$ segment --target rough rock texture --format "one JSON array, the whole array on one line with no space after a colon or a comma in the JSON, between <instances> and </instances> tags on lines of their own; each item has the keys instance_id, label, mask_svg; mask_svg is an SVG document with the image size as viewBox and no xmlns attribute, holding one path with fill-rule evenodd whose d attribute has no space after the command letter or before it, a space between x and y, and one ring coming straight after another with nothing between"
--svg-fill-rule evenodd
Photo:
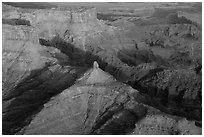
<instances>
[{"instance_id":1,"label":"rough rock texture","mask_svg":"<svg viewBox=\"0 0 204 137\"><path fill-rule=\"evenodd\" d=\"M35 29L37 33L38 37L49 40L58 35L62 38L70 42L71 41L76 46L81 49L86 50L90 46L97 46L106 48L111 47L116 49L121 48L126 44L131 46L132 42L127 38L125 38L121 32L115 28L107 25L103 22L98 20L96 16L96 8L89 8L87 9L82 8L78 9L74 9L70 11L69 10L65 11L57 10L40 10L25 12L19 10L18 12L14 11L4 13L5 19L11 19L14 14L12 12L16 12L15 18L19 18L21 19L28 20ZM118 33L120 35L114 35ZM124 40L126 41L124 44Z\"/></svg>"},{"instance_id":2,"label":"rough rock texture","mask_svg":"<svg viewBox=\"0 0 204 137\"><path fill-rule=\"evenodd\" d=\"M118 128L120 128L121 132L125 132L126 128L133 126L137 119L137 114L142 115L145 108L138 105L137 113L130 112L130 111L125 109L120 111L124 106L122 106L130 100L128 93L133 92L133 89L121 83L119 83L111 76L107 74L98 68L95 61L95 65L93 69L84 74L84 76L77 81L75 85L64 91L57 96L52 98L51 101L44 105L44 107L40 113L38 113L31 123L23 132L26 134L91 134L89 133L98 134L117 134ZM123 120L117 124L114 124L114 121L119 121L116 119L120 119L121 116ZM109 126L116 128L109 131ZM130 126L122 126L128 124ZM124 117L129 116L126 118Z\"/></svg>"},{"instance_id":3,"label":"rough rock texture","mask_svg":"<svg viewBox=\"0 0 204 137\"><path fill-rule=\"evenodd\" d=\"M196 127L193 121L189 121L185 119L168 115L160 112L157 110L150 108L152 109L148 109L148 111L146 117L136 123L136 127L131 135L191 135L202 134L201 128Z\"/></svg>"},{"instance_id":4,"label":"rough rock texture","mask_svg":"<svg viewBox=\"0 0 204 137\"><path fill-rule=\"evenodd\" d=\"M3 88L3 111L2 116L3 130L3 134L51 134L131 134L134 129L133 134L201 134L200 129L194 125L201 126L202 114L201 74L202 64L201 59L201 32L197 26L186 24L162 25L160 26L152 25L134 29L130 32L132 24L126 26L114 27L96 19L96 12L94 8L64 11L58 9L54 10L33 10L8 7L3 4L3 48ZM148 105L152 106L168 114L186 117L193 120L191 121L175 118L160 112L156 113ZM169 61L155 51L162 49L170 49L172 53L168 54ZM94 68L88 71L83 78L76 81L95 61L99 62L100 70L95 62ZM26 26L25 22L19 24L18 20L29 21L31 26ZM167 126L164 122L172 124ZM180 51L174 53L174 49ZM103 71L109 72L112 76ZM150 47L156 47L156 50Z\"/></svg>"},{"instance_id":5,"label":"rough rock texture","mask_svg":"<svg viewBox=\"0 0 204 137\"><path fill-rule=\"evenodd\" d=\"M38 34L38 37L46 39L50 39L57 35L62 33L65 31L69 24L71 18L70 16L70 12L68 11L63 11L45 10L37 10L35 11L30 13L26 13L22 14L22 18L30 21L31 25L31 26L35 27L36 30Z\"/></svg>"},{"instance_id":6,"label":"rough rock texture","mask_svg":"<svg viewBox=\"0 0 204 137\"><path fill-rule=\"evenodd\" d=\"M51 57L49 62L48 57L44 56L41 56L39 51L44 51L43 47L30 41L31 38L34 42L35 36L32 32L32 28L22 26L20 27L13 26L7 25L3 25L3 54L3 87L6 87L11 88L18 84L21 80L28 76L30 72L31 71L35 69L39 69L44 67L46 63L53 61L55 60ZM3 95L5 90L7 89L3 88Z\"/></svg>"},{"instance_id":7,"label":"rough rock texture","mask_svg":"<svg viewBox=\"0 0 204 137\"><path fill-rule=\"evenodd\" d=\"M5 11L15 10L16 8L12 6L2 3L2 10Z\"/></svg>"},{"instance_id":8,"label":"rough rock texture","mask_svg":"<svg viewBox=\"0 0 204 137\"><path fill-rule=\"evenodd\" d=\"M117 58L117 56L112 53L105 50L100 50L97 52L93 52L97 50L94 46L92 53L97 56L92 55L84 57L84 61L89 64L93 61L91 59L99 61L100 66L106 71L115 76L117 79L130 85L141 92L149 96L149 99L143 102L163 110L164 111L171 114L182 115L191 118L196 119L200 121L201 119L201 77L195 73L195 71L190 69L166 70L166 68L161 66L157 63L151 62L156 57L149 57L150 63L141 63L145 58L149 58L146 56L141 59L140 63L135 61L139 60L138 56L136 57L131 68L129 65L130 60L127 55L123 58L127 60L127 62L121 59ZM59 42L53 41L54 45L58 48L62 50L66 50L68 46L68 43L63 46ZM183 99L184 98L184 102L188 102L192 105L180 105L184 103L179 99ZM191 107L195 105L197 107ZM180 100L181 102L175 101ZM190 113L188 112L193 111ZM171 104L174 103L174 105Z\"/></svg>"},{"instance_id":9,"label":"rough rock texture","mask_svg":"<svg viewBox=\"0 0 204 137\"><path fill-rule=\"evenodd\" d=\"M148 41L149 39L149 43L153 45L151 46L161 46L163 45L165 47L173 47L177 45L174 44L178 44L177 47L183 48L185 46L187 47L192 43L196 41L200 41L201 43L201 31L195 26L191 24L174 24L172 25L165 25L157 26L155 25L150 27L150 32L147 36L146 40ZM188 45L185 45L186 44Z\"/></svg>"},{"instance_id":10,"label":"rough rock texture","mask_svg":"<svg viewBox=\"0 0 204 137\"><path fill-rule=\"evenodd\" d=\"M183 126L182 121L175 118L171 118L167 116L162 116L160 112L157 110L148 106L146 106L138 102L142 97L137 90L135 90L128 86L116 81L113 77L102 71L95 62L93 69L89 70L84 76L77 81L75 85L65 90L60 94L52 98L49 102L45 104L43 109L36 115L28 126L22 130L21 130L20 134L65 134L109 134L127 134L131 133L134 128L134 132L131 134L137 134L137 132L146 134L152 134L152 132L144 127L141 131L139 128L142 124L148 128L148 123L154 125L161 125L153 128L158 131L162 128L170 128L171 132L160 131L154 133L161 134L184 134L184 129L179 126ZM201 129L194 125L195 129L188 129L189 134L201 134ZM133 94L137 95L137 100L131 96ZM173 125L168 123L173 120ZM174 127L179 121L178 127ZM149 118L151 114L153 118ZM164 118L167 118L166 122ZM143 130L148 130L144 132Z\"/></svg>"},{"instance_id":11,"label":"rough rock texture","mask_svg":"<svg viewBox=\"0 0 204 137\"><path fill-rule=\"evenodd\" d=\"M99 47L103 49L113 49L117 50L122 48L124 43L123 37L120 37L121 34L120 31L115 28L114 27L105 25L105 23L101 21L97 20L97 18L89 19L89 16L86 20L86 14L88 14L88 15L94 13L94 8L92 12L91 10L89 14L89 10L87 12L81 13L78 15L85 14L83 20L77 17L76 19L71 19L74 20L74 24L72 21L70 25L66 30L65 32L61 38L62 38L67 41L72 43L73 44L77 47L85 51L86 51L90 48L97 47ZM127 38L126 43L127 43L128 40ZM129 43L132 44L130 41ZM96 15L96 10L95 13Z\"/></svg>"},{"instance_id":12,"label":"rough rock texture","mask_svg":"<svg viewBox=\"0 0 204 137\"><path fill-rule=\"evenodd\" d=\"M202 87L202 83L201 76L197 75L193 70L164 70L164 69L147 64L147 65L146 69L143 65L140 65L144 67L136 67L136 69L131 71L132 75L129 82L133 87L137 89L142 93L143 93L148 96L149 99L144 100L144 103L146 103L160 109L161 110L165 112L170 114L174 114L187 117L190 119L195 119L199 121L203 120L202 119L202 95L201 91Z\"/></svg>"},{"instance_id":13,"label":"rough rock texture","mask_svg":"<svg viewBox=\"0 0 204 137\"><path fill-rule=\"evenodd\" d=\"M27 124L26 118L27 119L41 107L49 98L65 89L71 85L81 73L85 71L87 68L81 64L81 67L77 66L70 66L68 62L69 61L69 57L62 53L58 49L51 47L40 46L35 38L35 33L32 33L33 28L23 26L19 26L3 25L3 61L2 59L3 66L2 83L3 115L3 134L13 134L19 130L23 126Z\"/></svg>"},{"instance_id":14,"label":"rough rock texture","mask_svg":"<svg viewBox=\"0 0 204 137\"><path fill-rule=\"evenodd\" d=\"M94 8L89 9L85 9L81 8L82 9L78 9L74 11L72 11L71 16L71 22L74 23L78 23L93 22L97 22L97 20L96 9Z\"/></svg>"}]
</instances>

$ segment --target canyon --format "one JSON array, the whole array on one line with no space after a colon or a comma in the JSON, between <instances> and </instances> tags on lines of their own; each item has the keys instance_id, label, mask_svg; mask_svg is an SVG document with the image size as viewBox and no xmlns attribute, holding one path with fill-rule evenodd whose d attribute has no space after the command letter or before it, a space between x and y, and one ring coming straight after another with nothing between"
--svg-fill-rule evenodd
<instances>
[{"instance_id":1,"label":"canyon","mask_svg":"<svg viewBox=\"0 0 204 137\"><path fill-rule=\"evenodd\" d=\"M202 46L202 29L200 24L194 17L192 20L189 11L194 9L193 5L184 9L182 14L175 15L175 11L159 9L155 9L152 15L148 12L144 12L146 17L137 18L130 16L107 15L101 16L102 13L98 14L97 8L89 7L66 8L60 7L52 9L27 9L11 6L6 4L2 4L2 54L2 108L2 114L3 134L123 134L202 134ZM168 15L160 15L160 11ZM192 13L200 14L199 10ZM105 16L110 18L99 18Z\"/></svg>"}]
</instances>

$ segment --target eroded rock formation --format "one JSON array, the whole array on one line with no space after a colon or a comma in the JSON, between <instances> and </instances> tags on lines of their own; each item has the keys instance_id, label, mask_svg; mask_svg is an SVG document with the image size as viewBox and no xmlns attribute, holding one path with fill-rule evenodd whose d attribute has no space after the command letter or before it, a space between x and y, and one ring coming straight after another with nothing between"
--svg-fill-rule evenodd
<instances>
[{"instance_id":1,"label":"eroded rock formation","mask_svg":"<svg viewBox=\"0 0 204 137\"><path fill-rule=\"evenodd\" d=\"M7 19L3 23L3 122L3 134L201 134L201 128L196 126L201 126L202 114L201 71L200 48L201 42L200 31L191 25L180 25L147 26L145 32L137 34L137 38L134 42L129 36L131 28L134 24L119 27L116 22L115 27L106 24L102 21L96 18L96 9L93 8L63 11L59 9L33 10L23 10L19 8L8 7L3 4L4 8L3 19ZM158 55L149 47L157 47L161 48L172 47L181 50L170 55L170 60L165 59ZM22 23L18 24L19 19L29 21L30 26ZM183 46L188 50L183 53ZM176 65L184 63L182 67ZM94 68L88 70L94 64ZM187 119L178 117L176 116L186 117ZM164 124L163 122L170 123L169 125ZM175 46L179 43L181 46ZM187 57L188 60L182 60Z\"/></svg>"},{"instance_id":2,"label":"eroded rock formation","mask_svg":"<svg viewBox=\"0 0 204 137\"><path fill-rule=\"evenodd\" d=\"M135 90L129 86L116 81L112 76L102 71L98 66L97 62L94 62L94 67L90 70L84 74L84 76L77 80L76 84L69 88L65 90L57 96L52 98L48 103L46 103L40 113L37 114L28 127L26 127L20 132L23 134L47 134L70 134L109 134L107 135L116 134L129 134L134 129L133 135L134 134L185 134L185 132L190 132L187 134L200 134L201 130L192 125L196 128L188 128L187 131L179 126L187 126L192 123L182 123L184 119L173 118L166 116L162 116L163 114L159 111L155 109L137 102L140 101L142 97L137 90ZM151 128L150 128L148 123L157 125L154 130L159 130L151 132ZM135 129L135 122L141 121L137 124ZM144 128L140 129L141 126L144 126ZM154 121L155 119L155 123L150 121ZM164 123L168 121L168 124ZM160 119L163 123L158 120Z\"/></svg>"}]
</instances>

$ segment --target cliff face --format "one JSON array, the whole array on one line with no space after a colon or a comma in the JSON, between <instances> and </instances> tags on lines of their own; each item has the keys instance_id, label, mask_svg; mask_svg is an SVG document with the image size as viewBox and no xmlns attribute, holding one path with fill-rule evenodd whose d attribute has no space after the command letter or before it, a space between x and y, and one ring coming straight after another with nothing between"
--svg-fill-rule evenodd
<instances>
[{"instance_id":1,"label":"cliff face","mask_svg":"<svg viewBox=\"0 0 204 137\"><path fill-rule=\"evenodd\" d=\"M71 11L71 22L74 23L83 23L92 22L96 22L97 20L97 13L95 8L92 8L88 9L79 9L75 11Z\"/></svg>"},{"instance_id":2,"label":"cliff face","mask_svg":"<svg viewBox=\"0 0 204 137\"><path fill-rule=\"evenodd\" d=\"M32 25L31 26L19 25L13 25L3 24L2 28L2 35L3 39L2 46L2 53L3 51L2 60L3 65L2 72L2 87L3 113L2 111L3 134L12 134L16 133L19 129L27 124L26 119L32 116L33 113L42 106L47 99L60 92L71 85L80 74L86 70L86 68L80 67L73 67L69 65L69 57L62 53L57 49L53 47L46 47L39 44L39 38L41 37L41 33L47 33L44 35L48 38L52 38L55 31L58 31L55 25L59 25L58 28L60 28L60 24L67 23L67 18L56 19L51 17L51 12L36 16L33 12L32 13L25 13L17 11L15 12L23 18L24 17L30 21ZM58 12L54 13L53 11L53 15L57 15L54 17L59 17L59 14L63 14ZM13 17L8 14L10 16L3 16L8 19L10 18L13 19ZM47 25L45 20L42 19L47 17ZM36 13L42 13L42 11L36 11ZM48 26L45 29L43 25Z\"/></svg>"},{"instance_id":3,"label":"cliff face","mask_svg":"<svg viewBox=\"0 0 204 137\"><path fill-rule=\"evenodd\" d=\"M23 10L10 7L7 7L2 17L8 21L3 22L2 32L3 38L3 54L2 58L3 68L3 111L2 115L3 119L3 134L14 134L27 125L33 119L32 123L27 129L25 134L37 134L41 133L48 134L60 133L75 134L79 133L104 134L127 134L127 127L133 129L138 117L146 117L136 125L134 134L151 134L155 133L152 129L161 134L183 134L183 131L178 132L178 123L182 123L182 121L173 120L166 115L164 117L151 112L146 116L145 110L151 107L142 104L147 104L158 108L167 113L175 115L180 115L201 121L202 106L201 77L192 70L168 70L153 62L156 60L150 51L144 53L140 50L132 50L126 53L124 49L127 45L134 46L124 32L128 26L124 27L125 30L119 30L118 27L109 26L96 18L96 9L88 9L67 11L53 10ZM196 34L193 27L189 30L187 24L186 27L181 27L182 33L176 29L169 29L169 35L185 36L189 33L193 35ZM155 38L160 37L168 38L160 26L161 30L149 32L147 38L154 44ZM100 65L101 69L97 65L82 77L77 84L77 78L81 76L96 59ZM14 23L6 24L10 21L16 21L16 18L29 21L31 25L27 26L22 24ZM185 122L179 126L189 126L198 129L196 134L200 134L200 128L196 127L193 122ZM119 80L127 84L131 85L134 89L129 86L116 81L113 77L102 71L107 71ZM47 103L50 98L61 92L58 97ZM159 121L174 122L169 126L162 123ZM107 98L114 104L104 105ZM141 96L135 89L145 94ZM101 108L108 109L100 113ZM164 133L157 125L165 129ZM123 51L120 56L118 50ZM65 131L66 127L71 129ZM157 123L152 127L153 122ZM79 116L79 112L84 115ZM55 118L54 122L49 122ZM88 106L80 106L84 104ZM41 112L36 116L37 112ZM36 130L32 129L36 126Z\"/></svg>"},{"instance_id":4,"label":"cliff face","mask_svg":"<svg viewBox=\"0 0 204 137\"><path fill-rule=\"evenodd\" d=\"M97 47L104 48L109 48L118 47L114 49L120 49L123 45L121 38L117 36L117 28L112 27L107 25L103 22L98 20L97 17L97 13L95 8L90 8L92 9L82 9L76 10L71 12L71 23L64 34L64 39L67 41L71 42L79 48L87 52L89 48Z\"/></svg>"},{"instance_id":5,"label":"cliff face","mask_svg":"<svg viewBox=\"0 0 204 137\"><path fill-rule=\"evenodd\" d=\"M118 30L116 27L112 27L107 25L103 22L97 19L97 13L95 8L78 8L80 9L66 10L68 11L54 10L28 10L28 12L21 10L15 11L17 10L12 10L3 14L4 19L10 19L17 18L29 21L31 26L34 27L37 34L39 38L43 38L44 39L49 40L55 37L55 36L59 36L63 39L74 44L79 48L87 51L88 48L97 46L103 48L103 47L107 48L111 46L111 48L117 49L121 49L121 48L126 46L125 44L133 45L131 40L126 39L124 43L124 36L122 35L122 31Z\"/></svg>"},{"instance_id":6,"label":"cliff face","mask_svg":"<svg viewBox=\"0 0 204 137\"><path fill-rule=\"evenodd\" d=\"M36 30L38 34L38 37L46 39L51 39L57 35L59 34L63 34L64 30L67 28L71 18L70 17L70 12L63 11L45 10L38 10L36 11L28 14L26 13L22 15L22 18L24 18L30 21L31 25L31 26L35 27Z\"/></svg>"},{"instance_id":7,"label":"cliff face","mask_svg":"<svg viewBox=\"0 0 204 137\"><path fill-rule=\"evenodd\" d=\"M32 40L32 37L29 37L31 31L29 27L19 26L3 25L3 40L2 71L2 104L3 110L2 112L3 134L14 134L20 129L27 124L28 120L49 98L67 88L76 80L77 76L86 70L86 68L73 66L69 66L69 57L62 53L57 49L53 47L48 47L42 46L37 42Z\"/></svg>"}]
</instances>

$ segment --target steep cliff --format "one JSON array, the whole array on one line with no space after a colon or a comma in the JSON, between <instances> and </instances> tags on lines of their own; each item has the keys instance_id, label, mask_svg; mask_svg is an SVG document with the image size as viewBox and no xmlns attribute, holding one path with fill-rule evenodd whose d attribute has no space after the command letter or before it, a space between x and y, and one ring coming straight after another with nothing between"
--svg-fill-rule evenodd
<instances>
[{"instance_id":1,"label":"steep cliff","mask_svg":"<svg viewBox=\"0 0 204 137\"><path fill-rule=\"evenodd\" d=\"M97 16L96 9L94 8L87 9L85 8L81 8L71 11L71 23L81 23L96 22L97 20Z\"/></svg>"},{"instance_id":2,"label":"steep cliff","mask_svg":"<svg viewBox=\"0 0 204 137\"><path fill-rule=\"evenodd\" d=\"M79 64L82 66L73 66L69 64L71 62L68 56L62 53L57 49L53 47L46 47L39 44L39 31L36 30L36 26L14 25L8 25L4 24L2 34L3 39L2 46L2 50L3 54L2 59L3 66L2 71L2 91L3 109L2 113L3 121L2 119L3 127L3 134L14 134L29 122L29 118L41 108L44 103L51 97L55 95L71 85L75 81L77 77L87 69L83 64Z\"/></svg>"},{"instance_id":3,"label":"steep cliff","mask_svg":"<svg viewBox=\"0 0 204 137\"><path fill-rule=\"evenodd\" d=\"M20 10L13 9L9 12L5 12L3 15L4 19L20 19L24 20L29 21L31 26L35 28L39 38L43 38L44 39L49 40L58 35L63 39L76 45L79 49L87 50L90 46L93 47L95 46L105 48L111 47L110 46L116 50L126 47L128 45L134 45L130 39L126 38L122 31L114 27L106 25L103 21L99 21L97 18L97 13L95 8L77 8L70 10L62 10L58 9L54 10L49 9L37 10L28 10L28 12L18 9Z\"/></svg>"},{"instance_id":4,"label":"steep cliff","mask_svg":"<svg viewBox=\"0 0 204 137\"><path fill-rule=\"evenodd\" d=\"M185 63L186 56L195 59L200 59L200 50L196 45L202 46L199 42L201 40L200 33L197 28L190 25L172 25L168 28L166 25L160 26L151 26L143 27L148 30L142 33L141 30L136 33L137 39L144 38L145 47L141 51L139 44L135 41L133 42L126 29L131 28L132 25L117 27L111 26L96 18L96 8L81 8L69 10L52 9L38 10L23 9L4 6L2 35L3 39L3 72L3 111L2 116L3 130L3 134L15 134L20 132L22 134L58 134L77 134L80 130L80 134L128 134L130 129L136 131L131 134L152 134L156 133L160 134L200 134L200 129L194 125L201 126L202 115L201 66L193 68L175 69L171 63L164 61L162 57L155 55L154 51L149 50L149 47L176 47L176 43L180 43L188 48L194 45L189 55L182 52L176 53L171 56L172 61L174 61L178 64ZM164 113L185 117L193 121L175 119ZM105 100L106 98L111 99L108 101L115 102L111 105L100 104L99 100ZM150 111L150 105L166 113L161 112L154 114L159 110ZM159 121L164 121L174 123L170 125L166 125ZM97 61L92 69L89 69L92 65L94 61ZM98 113L104 107L104 113ZM173 43L168 46L168 39ZM188 133L184 132L183 129L189 130ZM28 21L30 25L28 25L23 21ZM193 39L186 42L189 37ZM81 94L75 100L76 95ZM71 129L65 131L65 127ZM20 129L26 126L25 130ZM121 104L121 100L126 102ZM78 116L80 110L81 117ZM138 119L142 120L137 123ZM163 46L163 42L167 44ZM80 106L84 104L88 106ZM76 118L72 115L76 114ZM80 127L84 127L82 131ZM83 91L83 96L80 96ZM146 114L146 107L148 111Z\"/></svg>"}]
</instances>

